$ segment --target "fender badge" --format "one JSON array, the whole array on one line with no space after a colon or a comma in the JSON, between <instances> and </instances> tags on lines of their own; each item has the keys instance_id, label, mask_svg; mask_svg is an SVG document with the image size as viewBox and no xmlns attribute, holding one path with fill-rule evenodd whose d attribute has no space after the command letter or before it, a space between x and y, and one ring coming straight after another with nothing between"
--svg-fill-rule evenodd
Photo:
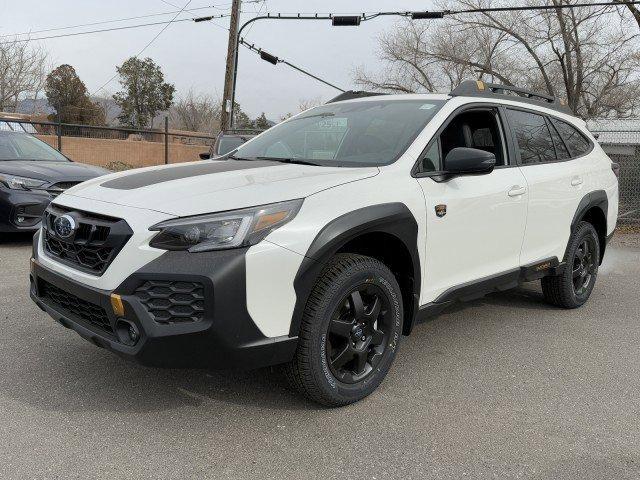
<instances>
[{"instance_id":1,"label":"fender badge","mask_svg":"<svg viewBox=\"0 0 640 480\"><path fill-rule=\"evenodd\" d=\"M435 206L435 212L438 218L439 217L440 218L445 216L447 211L447 206L443 204L440 204Z\"/></svg>"}]
</instances>

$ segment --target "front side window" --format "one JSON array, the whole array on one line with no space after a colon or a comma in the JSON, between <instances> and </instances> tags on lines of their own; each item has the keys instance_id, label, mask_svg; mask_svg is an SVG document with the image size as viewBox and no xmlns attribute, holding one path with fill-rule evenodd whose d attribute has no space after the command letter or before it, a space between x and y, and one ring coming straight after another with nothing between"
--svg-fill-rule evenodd
<instances>
[{"instance_id":1,"label":"front side window","mask_svg":"<svg viewBox=\"0 0 640 480\"><path fill-rule=\"evenodd\" d=\"M329 104L312 109L299 116L272 128L255 139L239 148L234 156L241 158L295 161L330 166L379 166L391 164L405 151L445 102L441 100L370 100L344 103Z\"/></svg>"},{"instance_id":2,"label":"front side window","mask_svg":"<svg viewBox=\"0 0 640 480\"><path fill-rule=\"evenodd\" d=\"M522 166L556 161L557 159L555 149L550 131L544 117L540 115L524 111L507 109L509 121L515 133Z\"/></svg>"},{"instance_id":3,"label":"front side window","mask_svg":"<svg viewBox=\"0 0 640 480\"><path fill-rule=\"evenodd\" d=\"M587 154L591 149L591 143L574 127L563 121L552 118L551 121L561 135L570 151L572 157L577 157Z\"/></svg>"},{"instance_id":4,"label":"front side window","mask_svg":"<svg viewBox=\"0 0 640 480\"><path fill-rule=\"evenodd\" d=\"M64 156L44 142L26 133L0 131L0 161L16 161L20 160L33 161L56 161L67 162L68 160Z\"/></svg>"},{"instance_id":5,"label":"front side window","mask_svg":"<svg viewBox=\"0 0 640 480\"><path fill-rule=\"evenodd\" d=\"M506 165L506 158L498 116L495 111L483 109L466 111L455 116L444 129L436 139L432 142L424 153L418 165L418 173L425 173L446 170L446 156L455 148L462 147L478 149L493 153L496 158L496 166Z\"/></svg>"}]
</instances>

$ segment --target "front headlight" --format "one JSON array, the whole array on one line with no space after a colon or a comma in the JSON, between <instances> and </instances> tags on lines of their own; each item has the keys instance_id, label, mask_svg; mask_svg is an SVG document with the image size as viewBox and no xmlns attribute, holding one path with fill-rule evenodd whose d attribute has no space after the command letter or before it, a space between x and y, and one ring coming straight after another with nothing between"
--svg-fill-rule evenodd
<instances>
[{"instance_id":1,"label":"front headlight","mask_svg":"<svg viewBox=\"0 0 640 480\"><path fill-rule=\"evenodd\" d=\"M0 182L7 186L7 187L11 189L24 190L28 190L38 188L46 184L47 182L40 180L3 174L0 174Z\"/></svg>"},{"instance_id":2,"label":"front headlight","mask_svg":"<svg viewBox=\"0 0 640 480\"><path fill-rule=\"evenodd\" d=\"M289 201L225 212L181 218L162 222L150 227L150 231L160 231L150 242L151 247L167 250L186 250L190 252L198 252L225 249L253 245L259 242L275 229L287 223L294 218L303 203L302 199Z\"/></svg>"}]
</instances>

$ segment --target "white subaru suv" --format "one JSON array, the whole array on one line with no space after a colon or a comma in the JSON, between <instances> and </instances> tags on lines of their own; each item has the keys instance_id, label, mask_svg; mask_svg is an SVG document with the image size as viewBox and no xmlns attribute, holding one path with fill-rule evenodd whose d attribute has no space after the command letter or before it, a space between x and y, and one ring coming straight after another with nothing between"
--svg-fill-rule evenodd
<instances>
[{"instance_id":1,"label":"white subaru suv","mask_svg":"<svg viewBox=\"0 0 640 480\"><path fill-rule=\"evenodd\" d=\"M46 211L41 229L35 237L30 279L32 299L56 321L97 345L147 365L173 367L255 367L283 364L292 384L314 401L333 407L360 400L377 388L389 370L403 335L409 335L416 324L451 304L540 279L546 300L563 308L579 307L590 297L607 242L615 229L618 206L617 169L579 119L573 116L554 98L510 87L469 80L447 95L374 95L348 93L279 124L219 159L121 172L85 182L58 196Z\"/></svg>"}]
</instances>

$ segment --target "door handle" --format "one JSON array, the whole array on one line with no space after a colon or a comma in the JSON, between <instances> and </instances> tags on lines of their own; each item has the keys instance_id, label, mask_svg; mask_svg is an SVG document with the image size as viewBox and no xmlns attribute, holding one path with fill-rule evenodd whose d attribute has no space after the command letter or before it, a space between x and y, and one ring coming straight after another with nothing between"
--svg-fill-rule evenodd
<instances>
[{"instance_id":1,"label":"door handle","mask_svg":"<svg viewBox=\"0 0 640 480\"><path fill-rule=\"evenodd\" d=\"M573 179L572 177L571 184L573 186L578 186L582 184L583 183L583 179L580 177L574 177Z\"/></svg>"},{"instance_id":2,"label":"door handle","mask_svg":"<svg viewBox=\"0 0 640 480\"><path fill-rule=\"evenodd\" d=\"M508 192L508 196L513 197L521 196L522 195L526 193L526 187L517 186L513 186Z\"/></svg>"}]
</instances>

